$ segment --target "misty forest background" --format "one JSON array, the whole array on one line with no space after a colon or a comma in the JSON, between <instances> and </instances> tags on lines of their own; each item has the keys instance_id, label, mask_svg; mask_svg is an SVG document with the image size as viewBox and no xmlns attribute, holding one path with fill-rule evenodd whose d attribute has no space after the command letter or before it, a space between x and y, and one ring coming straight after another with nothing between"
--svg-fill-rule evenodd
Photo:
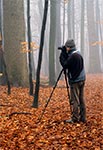
<instances>
[{"instance_id":1,"label":"misty forest background","mask_svg":"<svg viewBox=\"0 0 103 150\"><path fill-rule=\"evenodd\" d=\"M103 83L103 0L0 0L0 149L13 150L57 150L76 150L74 149L83 150L103 150ZM76 44L76 48L81 51L85 63L86 77L84 97L86 101L87 123L76 123L72 124L64 123L64 120L71 118L71 108L69 104L69 90L67 91L64 75L63 73L55 89L56 82L62 69L59 61L60 51L57 47L64 45L68 38L73 38Z\"/></svg>"},{"instance_id":2,"label":"misty forest background","mask_svg":"<svg viewBox=\"0 0 103 150\"><path fill-rule=\"evenodd\" d=\"M58 47L63 45L67 39L72 38L75 40L76 46L81 52L84 58L85 63L85 67L86 73L103 73L103 31L103 0L48 0L48 7L45 33L42 60L41 58L42 63L40 73L40 81L45 80L50 84L48 85L54 85L57 78L61 69L62 69L59 62L59 58L60 52L58 49ZM30 81L35 83L38 63L39 54L40 46L41 32L43 24L44 4L44 0L8 0L10 1L4 0L0 0L0 24L1 42L3 50L3 53L0 52L0 60L2 60L2 56L5 61L5 65L3 65L3 61L0 61L0 72L1 72L0 79L0 84L4 85L7 83L6 79L9 79L10 84L14 86L28 86ZM6 72L4 70L6 64Z\"/></svg>"}]
</instances>

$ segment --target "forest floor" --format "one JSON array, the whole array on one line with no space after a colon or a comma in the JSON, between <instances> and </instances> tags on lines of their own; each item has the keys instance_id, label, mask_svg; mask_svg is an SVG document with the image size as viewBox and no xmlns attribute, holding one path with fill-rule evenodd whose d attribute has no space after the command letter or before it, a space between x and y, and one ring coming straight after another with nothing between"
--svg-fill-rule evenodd
<instances>
[{"instance_id":1,"label":"forest floor","mask_svg":"<svg viewBox=\"0 0 103 150\"><path fill-rule=\"evenodd\" d=\"M97 75L87 75L87 78L85 88L85 95L87 114L87 123L83 124L84 123L76 123L72 124L66 123L66 124L62 121L70 118L70 109L68 101L67 93L66 88L62 86L64 83L63 81L59 83L59 86L55 90L51 100L50 101L41 121L42 122L38 122L38 118L40 116L48 98L53 88L47 87L41 87L39 97L39 108L37 109L31 107L33 102L33 97L28 95L29 91L27 88L19 88L13 87L11 91L11 95L7 95L7 86L0 86L0 150L103 150L103 77L102 73Z\"/></svg>"}]
</instances>

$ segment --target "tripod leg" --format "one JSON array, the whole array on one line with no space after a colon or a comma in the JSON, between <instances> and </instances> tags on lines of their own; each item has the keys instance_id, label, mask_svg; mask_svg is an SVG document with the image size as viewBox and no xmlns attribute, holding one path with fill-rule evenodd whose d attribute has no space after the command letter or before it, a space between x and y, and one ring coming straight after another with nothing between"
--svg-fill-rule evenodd
<instances>
[{"instance_id":1,"label":"tripod leg","mask_svg":"<svg viewBox=\"0 0 103 150\"><path fill-rule=\"evenodd\" d=\"M67 90L69 102L70 102L70 97L69 90L69 88L67 78L66 71L65 73L65 79ZM71 102L70 104L70 111L72 115L72 107Z\"/></svg>"},{"instance_id":2,"label":"tripod leg","mask_svg":"<svg viewBox=\"0 0 103 150\"><path fill-rule=\"evenodd\" d=\"M55 89L60 78L62 74L63 70L64 69L62 69L59 75L55 84L55 86L54 86L49 98L48 99L43 111L40 117L39 118L39 122L40 122L43 116L47 106L48 106L48 102L49 103Z\"/></svg>"}]
</instances>

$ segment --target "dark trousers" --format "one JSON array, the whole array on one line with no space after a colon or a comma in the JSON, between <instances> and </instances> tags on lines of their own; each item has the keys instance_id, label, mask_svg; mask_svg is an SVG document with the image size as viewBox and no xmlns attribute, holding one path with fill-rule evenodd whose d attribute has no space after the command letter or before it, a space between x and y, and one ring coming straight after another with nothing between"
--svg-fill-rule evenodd
<instances>
[{"instance_id":1,"label":"dark trousers","mask_svg":"<svg viewBox=\"0 0 103 150\"><path fill-rule=\"evenodd\" d=\"M75 83L71 85L70 86L70 103L72 106L72 120L75 121L81 121L85 122L86 120L86 108L84 98L84 89L85 81L80 81L82 82Z\"/></svg>"}]
</instances>

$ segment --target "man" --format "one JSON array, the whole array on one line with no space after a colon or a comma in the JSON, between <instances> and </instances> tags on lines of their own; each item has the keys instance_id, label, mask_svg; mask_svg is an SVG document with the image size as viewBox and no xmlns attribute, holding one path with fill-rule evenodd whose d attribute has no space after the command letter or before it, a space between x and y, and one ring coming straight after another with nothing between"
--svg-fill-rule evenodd
<instances>
[{"instance_id":1,"label":"man","mask_svg":"<svg viewBox=\"0 0 103 150\"><path fill-rule=\"evenodd\" d=\"M86 121L86 111L84 99L84 92L85 78L85 74L83 58L78 50L76 50L76 46L75 45L74 40L70 39L72 40L67 40L67 42L65 44L65 52L63 49L60 55L60 62L63 68L63 69L67 71L69 84L70 88L70 103L72 110L71 114L71 118L72 119L64 121L70 123L81 122L85 123Z\"/></svg>"}]
</instances>

